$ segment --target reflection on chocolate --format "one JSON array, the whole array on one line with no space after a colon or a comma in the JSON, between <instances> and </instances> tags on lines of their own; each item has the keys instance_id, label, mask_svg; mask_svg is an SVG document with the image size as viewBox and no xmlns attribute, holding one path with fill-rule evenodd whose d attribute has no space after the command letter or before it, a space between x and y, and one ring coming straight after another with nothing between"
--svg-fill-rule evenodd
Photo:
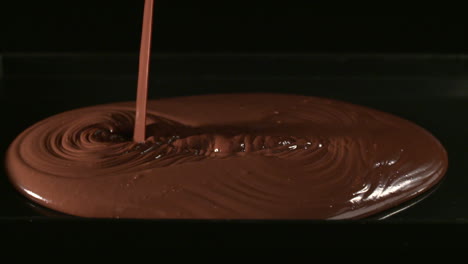
<instances>
[{"instance_id":1,"label":"reflection on chocolate","mask_svg":"<svg viewBox=\"0 0 468 264\"><path fill-rule=\"evenodd\" d=\"M7 154L7 168L11 180L18 190L32 200L46 207L74 215L90 217L151 218L286 219L329 219L360 218L381 212L411 199L435 185L443 176L447 167L447 155L440 143L425 130L403 119L374 110L342 102L303 96L267 94L232 94L175 98L148 102L147 139L145 143L132 142L134 119L134 103L119 103L79 109L56 115L38 123L25 131L13 142Z\"/></svg>"}]
</instances>

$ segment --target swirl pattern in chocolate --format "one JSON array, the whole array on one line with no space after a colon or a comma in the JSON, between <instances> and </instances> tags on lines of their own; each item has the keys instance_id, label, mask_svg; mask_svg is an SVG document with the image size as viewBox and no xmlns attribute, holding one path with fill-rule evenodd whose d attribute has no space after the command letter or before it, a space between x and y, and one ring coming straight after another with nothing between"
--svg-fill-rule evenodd
<instances>
[{"instance_id":1,"label":"swirl pattern in chocolate","mask_svg":"<svg viewBox=\"0 0 468 264\"><path fill-rule=\"evenodd\" d=\"M342 102L312 97L270 94L232 94L187 97L150 101L148 105L147 140L144 144L132 142L134 119L134 103L119 103L83 108L59 114L37 123L22 133L11 145L7 155L7 167L11 181L20 192L39 204L68 214L87 217L122 218L259 219L331 219L362 218L390 208L408 200L429 189L443 177L447 167L447 154L439 142L425 130L410 122L383 112Z\"/></svg>"}]
</instances>

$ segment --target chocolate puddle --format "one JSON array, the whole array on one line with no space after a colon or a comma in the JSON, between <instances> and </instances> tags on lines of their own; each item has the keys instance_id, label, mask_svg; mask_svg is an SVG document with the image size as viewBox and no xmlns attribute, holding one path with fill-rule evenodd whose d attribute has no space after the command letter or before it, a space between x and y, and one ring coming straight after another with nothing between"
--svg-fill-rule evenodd
<instances>
[{"instance_id":1,"label":"chocolate puddle","mask_svg":"<svg viewBox=\"0 0 468 264\"><path fill-rule=\"evenodd\" d=\"M235 219L329 219L360 218L380 212L409 200L434 186L443 176L447 168L447 154L438 141L422 128L400 118L374 110L337 101L303 96L264 94L211 95L160 100L147 102L147 89L150 52L153 0L145 0L136 106L132 103L117 103L74 110L53 116L34 125L18 136L8 150L6 164L11 182L26 197L44 206L61 212L85 217Z\"/></svg>"},{"instance_id":2,"label":"chocolate puddle","mask_svg":"<svg viewBox=\"0 0 468 264\"><path fill-rule=\"evenodd\" d=\"M19 191L32 200L46 207L77 216L95 217L147 218L248 219L331 219L360 218L381 212L411 199L434 186L443 176L447 167L447 156L445 150L435 138L423 129L403 119L375 110L338 101L304 96L269 94L233 94L174 98L148 102L148 114L145 144L132 142L135 112L135 103L119 103L78 109L53 116L34 125L18 136L7 152L7 168L11 181Z\"/></svg>"}]
</instances>

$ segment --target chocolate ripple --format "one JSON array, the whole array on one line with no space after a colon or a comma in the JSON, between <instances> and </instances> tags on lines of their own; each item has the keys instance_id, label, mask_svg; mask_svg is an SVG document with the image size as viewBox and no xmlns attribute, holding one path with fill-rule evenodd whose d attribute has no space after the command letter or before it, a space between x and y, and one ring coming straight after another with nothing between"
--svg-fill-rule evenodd
<instances>
[{"instance_id":1,"label":"chocolate ripple","mask_svg":"<svg viewBox=\"0 0 468 264\"><path fill-rule=\"evenodd\" d=\"M151 101L148 106L147 139L144 144L131 141L134 123L134 103L119 103L83 108L59 114L37 123L22 133L11 145L7 155L7 167L11 181L20 192L39 204L68 214L89 217L157 218L290 219L328 219L361 218L391 208L428 190L442 178L447 168L447 155L440 143L425 130L403 119L368 108L326 99L300 96L265 94L237 94L188 97Z\"/></svg>"}]
</instances>

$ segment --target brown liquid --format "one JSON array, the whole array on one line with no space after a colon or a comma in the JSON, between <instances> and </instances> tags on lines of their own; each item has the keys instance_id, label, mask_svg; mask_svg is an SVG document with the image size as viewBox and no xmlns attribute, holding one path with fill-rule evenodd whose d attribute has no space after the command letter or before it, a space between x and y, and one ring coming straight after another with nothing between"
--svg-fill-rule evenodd
<instances>
[{"instance_id":1,"label":"brown liquid","mask_svg":"<svg viewBox=\"0 0 468 264\"><path fill-rule=\"evenodd\" d=\"M20 192L38 203L50 208L73 215L92 217L157 218L331 219L360 218L382 211L408 200L429 189L442 178L447 167L447 155L440 143L425 130L403 119L374 110L342 102L303 96L264 94L235 94L187 97L154 101L148 103L147 142L143 144L132 142L135 103L121 103L85 108L59 114L36 124L22 133L12 144L7 155L7 167L11 180Z\"/></svg>"},{"instance_id":2,"label":"brown liquid","mask_svg":"<svg viewBox=\"0 0 468 264\"><path fill-rule=\"evenodd\" d=\"M147 98L148 88L148 82L149 68L151 44L152 23L153 9L153 0L145 0L144 14L142 30L142 35L140 53L139 70L137 91L136 108L136 113L134 131L134 141L140 143L145 141L146 137L145 133L146 125Z\"/></svg>"},{"instance_id":3,"label":"brown liquid","mask_svg":"<svg viewBox=\"0 0 468 264\"><path fill-rule=\"evenodd\" d=\"M443 177L447 167L447 155L440 143L423 129L405 120L377 111L341 102L304 96L260 94L215 95L150 101L147 108L147 92L153 0L146 0L145 4L137 98L137 103L119 103L79 109L53 116L34 125L19 135L9 148L7 155L7 168L10 179L16 188L28 198L46 207L70 214L84 217L267 219L327 219L360 218L382 211L408 200L429 189Z\"/></svg>"}]
</instances>

